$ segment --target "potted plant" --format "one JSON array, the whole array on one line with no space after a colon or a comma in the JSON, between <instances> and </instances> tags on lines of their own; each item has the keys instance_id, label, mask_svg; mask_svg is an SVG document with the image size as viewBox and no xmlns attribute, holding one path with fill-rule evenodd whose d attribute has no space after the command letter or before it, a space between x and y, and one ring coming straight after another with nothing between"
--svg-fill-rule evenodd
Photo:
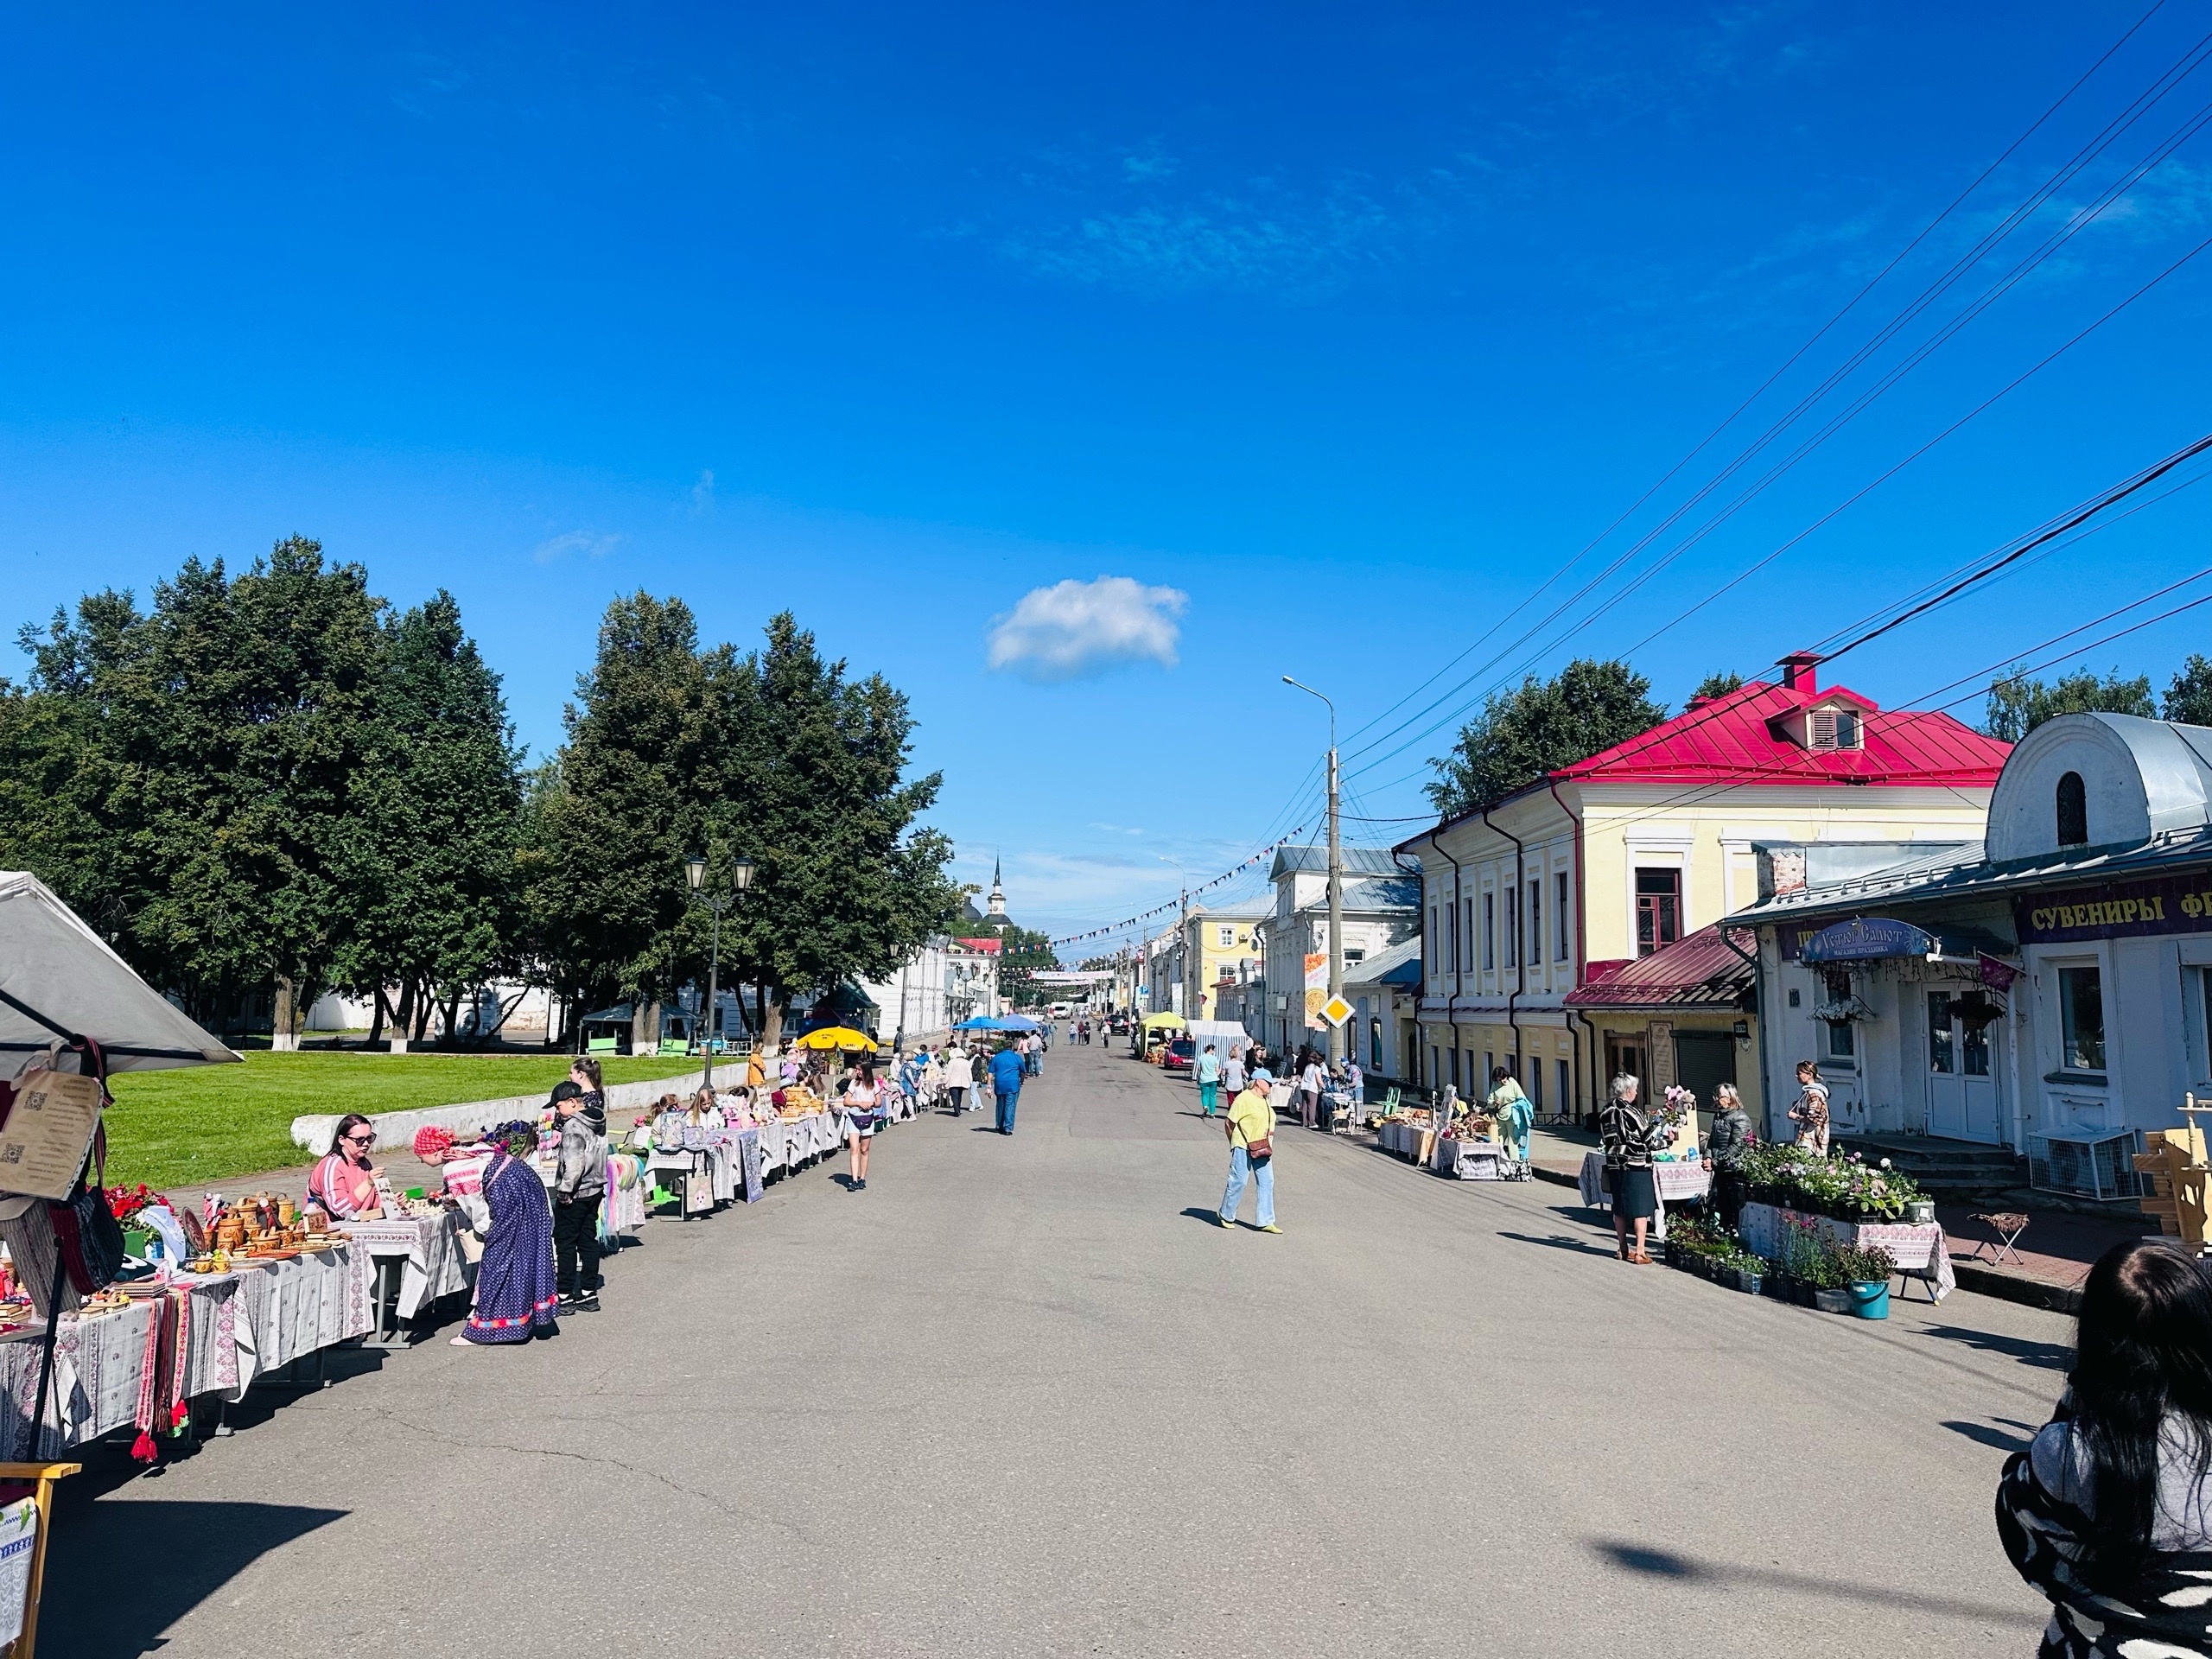
<instances>
[{"instance_id":1,"label":"potted plant","mask_svg":"<svg viewBox=\"0 0 2212 1659\"><path fill-rule=\"evenodd\" d=\"M1895 1262L1890 1253L1878 1248L1853 1248L1834 1251L1835 1261L1845 1279L1845 1293L1849 1300L1848 1312L1864 1319L1886 1319L1889 1309L1891 1278L1895 1270Z\"/></svg>"}]
</instances>

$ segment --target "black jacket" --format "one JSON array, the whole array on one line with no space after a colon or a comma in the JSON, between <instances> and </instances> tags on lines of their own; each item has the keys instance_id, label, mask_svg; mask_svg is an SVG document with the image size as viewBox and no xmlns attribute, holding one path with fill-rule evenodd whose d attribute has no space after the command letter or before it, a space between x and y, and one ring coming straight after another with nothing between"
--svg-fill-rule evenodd
<instances>
[{"instance_id":1,"label":"black jacket","mask_svg":"<svg viewBox=\"0 0 2212 1659\"><path fill-rule=\"evenodd\" d=\"M1712 1119L1707 1150L1717 1169L1734 1169L1753 1137L1748 1116L1739 1108L1716 1113Z\"/></svg>"}]
</instances>

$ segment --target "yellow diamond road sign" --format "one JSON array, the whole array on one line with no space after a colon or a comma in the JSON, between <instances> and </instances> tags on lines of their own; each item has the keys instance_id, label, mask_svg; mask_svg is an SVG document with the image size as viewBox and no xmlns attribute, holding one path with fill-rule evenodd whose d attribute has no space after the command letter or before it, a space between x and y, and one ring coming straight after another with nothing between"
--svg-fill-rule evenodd
<instances>
[{"instance_id":1,"label":"yellow diamond road sign","mask_svg":"<svg viewBox=\"0 0 2212 1659\"><path fill-rule=\"evenodd\" d=\"M1340 995L1329 1000L1319 1011L1332 1026L1340 1026L1355 1013L1354 1007Z\"/></svg>"}]
</instances>

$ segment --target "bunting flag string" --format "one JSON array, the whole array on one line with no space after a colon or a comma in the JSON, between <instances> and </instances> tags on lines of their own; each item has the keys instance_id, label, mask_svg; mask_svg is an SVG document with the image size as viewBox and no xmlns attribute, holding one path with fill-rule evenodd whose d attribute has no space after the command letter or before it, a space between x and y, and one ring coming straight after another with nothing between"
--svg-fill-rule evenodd
<instances>
[{"instance_id":1,"label":"bunting flag string","mask_svg":"<svg viewBox=\"0 0 2212 1659\"><path fill-rule=\"evenodd\" d=\"M1185 901L1181 895L1177 899L1115 922L1090 930L1051 939L1048 944L1053 947L1084 942L1117 933L1165 913L1178 911ZM1300 824L1228 870L1205 882L1188 889L1188 895L1199 894L1229 881L1269 857L1303 834L1306 826Z\"/></svg>"}]
</instances>

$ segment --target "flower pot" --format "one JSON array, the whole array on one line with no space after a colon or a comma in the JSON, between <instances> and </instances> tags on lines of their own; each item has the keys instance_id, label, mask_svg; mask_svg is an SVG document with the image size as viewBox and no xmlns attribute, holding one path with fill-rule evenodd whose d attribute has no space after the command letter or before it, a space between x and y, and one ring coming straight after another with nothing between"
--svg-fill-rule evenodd
<instances>
[{"instance_id":1,"label":"flower pot","mask_svg":"<svg viewBox=\"0 0 2212 1659\"><path fill-rule=\"evenodd\" d=\"M124 1249L129 1255L142 1260L145 1257L151 1235L150 1229L124 1228L123 1232Z\"/></svg>"},{"instance_id":2,"label":"flower pot","mask_svg":"<svg viewBox=\"0 0 2212 1659\"><path fill-rule=\"evenodd\" d=\"M1853 1293L1847 1288L1818 1290L1814 1293L1814 1305L1821 1312L1840 1314L1850 1314L1855 1312Z\"/></svg>"},{"instance_id":3,"label":"flower pot","mask_svg":"<svg viewBox=\"0 0 2212 1659\"><path fill-rule=\"evenodd\" d=\"M1718 1268L1713 1274L1714 1281L1731 1290L1741 1289L1739 1270L1732 1267Z\"/></svg>"},{"instance_id":4,"label":"flower pot","mask_svg":"<svg viewBox=\"0 0 2212 1659\"><path fill-rule=\"evenodd\" d=\"M1764 1275L1738 1269L1737 1288L1740 1291L1748 1294L1758 1295L1763 1294L1764 1287Z\"/></svg>"},{"instance_id":5,"label":"flower pot","mask_svg":"<svg viewBox=\"0 0 2212 1659\"><path fill-rule=\"evenodd\" d=\"M1859 1281L1847 1286L1846 1293L1851 1300L1851 1311L1856 1317L1866 1319L1886 1319L1889 1312L1890 1286L1887 1279L1878 1282Z\"/></svg>"},{"instance_id":6,"label":"flower pot","mask_svg":"<svg viewBox=\"0 0 2212 1659\"><path fill-rule=\"evenodd\" d=\"M1802 1280L1792 1280L1793 1299L1799 1306L1814 1307L1818 1306L1817 1298L1820 1294L1816 1287L1808 1281Z\"/></svg>"}]
</instances>

